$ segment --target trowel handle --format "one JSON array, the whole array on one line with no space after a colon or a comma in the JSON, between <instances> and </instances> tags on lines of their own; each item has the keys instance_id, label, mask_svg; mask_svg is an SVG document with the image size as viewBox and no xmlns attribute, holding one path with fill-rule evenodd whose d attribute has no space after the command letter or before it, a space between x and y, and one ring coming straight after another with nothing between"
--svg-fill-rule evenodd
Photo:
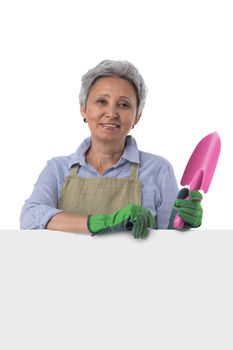
<instances>
[{"instance_id":1,"label":"trowel handle","mask_svg":"<svg viewBox=\"0 0 233 350\"><path fill-rule=\"evenodd\" d=\"M173 222L173 228L176 229L182 229L184 225L185 221L177 214L176 215ZM185 199L185 200L189 199L188 195Z\"/></svg>"},{"instance_id":2,"label":"trowel handle","mask_svg":"<svg viewBox=\"0 0 233 350\"><path fill-rule=\"evenodd\" d=\"M177 213L176 215L173 222L173 228L176 229L182 229L184 225L184 221Z\"/></svg>"}]
</instances>

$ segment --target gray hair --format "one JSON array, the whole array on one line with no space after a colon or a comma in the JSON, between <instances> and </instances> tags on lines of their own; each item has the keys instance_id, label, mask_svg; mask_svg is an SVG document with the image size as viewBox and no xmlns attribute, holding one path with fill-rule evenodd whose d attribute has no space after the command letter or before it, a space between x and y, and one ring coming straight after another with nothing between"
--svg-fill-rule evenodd
<instances>
[{"instance_id":1,"label":"gray hair","mask_svg":"<svg viewBox=\"0 0 233 350\"><path fill-rule=\"evenodd\" d=\"M114 76L119 77L125 79L130 82L133 86L135 90L137 99L137 113L141 113L144 107L147 93L147 89L143 78L135 66L131 63L125 60L119 61L107 60L103 60L95 67L87 71L87 73L82 76L82 83L79 95L79 100L80 104L86 107L88 96L91 88L97 79L104 77Z\"/></svg>"}]
</instances>

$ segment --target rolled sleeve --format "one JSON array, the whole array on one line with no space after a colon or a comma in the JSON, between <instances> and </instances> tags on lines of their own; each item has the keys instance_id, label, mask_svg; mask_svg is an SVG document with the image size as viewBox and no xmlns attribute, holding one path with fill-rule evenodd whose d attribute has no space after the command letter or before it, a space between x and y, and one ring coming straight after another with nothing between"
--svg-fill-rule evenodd
<instances>
[{"instance_id":1,"label":"rolled sleeve","mask_svg":"<svg viewBox=\"0 0 233 350\"><path fill-rule=\"evenodd\" d=\"M45 229L48 223L52 217L62 211L57 208L58 204L59 192L58 177L58 170L54 161L50 160L39 176L32 193L30 197L26 200L21 212L20 219L20 229Z\"/></svg>"}]
</instances>

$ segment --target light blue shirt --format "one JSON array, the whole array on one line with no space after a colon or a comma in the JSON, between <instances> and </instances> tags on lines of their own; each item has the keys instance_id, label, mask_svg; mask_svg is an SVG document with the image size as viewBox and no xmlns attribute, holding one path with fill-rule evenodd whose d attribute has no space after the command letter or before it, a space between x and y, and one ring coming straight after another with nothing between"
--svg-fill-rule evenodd
<instances>
[{"instance_id":1,"label":"light blue shirt","mask_svg":"<svg viewBox=\"0 0 233 350\"><path fill-rule=\"evenodd\" d=\"M95 168L86 162L85 155L91 143L91 137L84 140L79 147L76 152L68 156L56 157L48 161L46 166L42 171L35 185L31 196L26 200L21 212L20 223L21 229L44 229L51 218L62 210L58 210L58 203L65 176L69 175L72 165L79 163L80 167L77 175L84 178L105 177L111 177L122 178L130 176L131 163L139 163L139 180L142 185L142 206L147 207L156 218L157 226L158 229L167 229L172 208L178 193L178 187L172 166L167 160L160 156L148 153L138 150L135 139L131 136L127 136L124 152L118 163L106 170L104 174L99 174Z\"/></svg>"}]
</instances>

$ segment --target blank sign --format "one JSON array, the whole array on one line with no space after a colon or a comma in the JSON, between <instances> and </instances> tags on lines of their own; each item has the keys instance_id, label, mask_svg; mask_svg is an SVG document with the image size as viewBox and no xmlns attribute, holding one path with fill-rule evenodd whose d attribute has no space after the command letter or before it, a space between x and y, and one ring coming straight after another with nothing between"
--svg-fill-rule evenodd
<instances>
[{"instance_id":1,"label":"blank sign","mask_svg":"<svg viewBox=\"0 0 233 350\"><path fill-rule=\"evenodd\" d=\"M0 349L107 349L180 349L233 349L232 328L233 323L232 278L233 257L232 252L233 230L194 230L184 233L163 230L152 231L146 240L136 240L128 233L123 233L92 237L88 235L47 231L7 231L0 231L0 275L1 279L0 298Z\"/></svg>"}]
</instances>

